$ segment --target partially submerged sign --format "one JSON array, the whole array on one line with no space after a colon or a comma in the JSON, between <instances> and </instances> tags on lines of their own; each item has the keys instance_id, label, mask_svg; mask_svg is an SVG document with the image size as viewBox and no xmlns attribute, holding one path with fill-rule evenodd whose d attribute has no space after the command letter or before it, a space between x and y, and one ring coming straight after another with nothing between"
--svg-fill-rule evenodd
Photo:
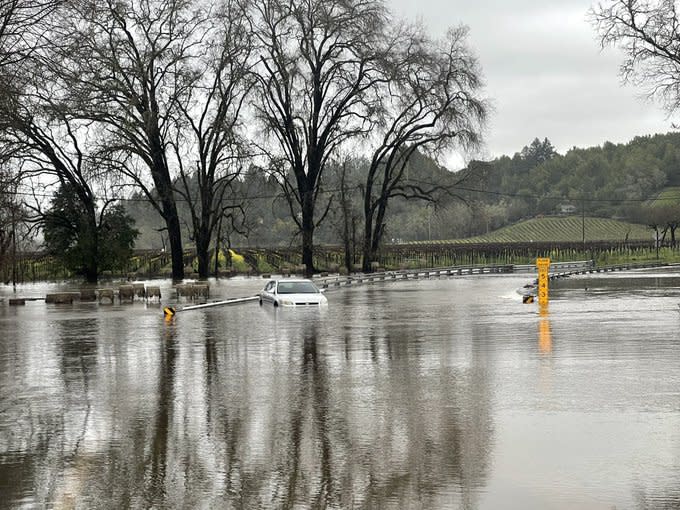
<instances>
[{"instance_id":1,"label":"partially submerged sign","mask_svg":"<svg viewBox=\"0 0 680 510\"><path fill-rule=\"evenodd\" d=\"M548 305L548 291L549 293L548 284L549 278L550 258L537 258L536 263L538 270L538 299L539 305Z\"/></svg>"}]
</instances>

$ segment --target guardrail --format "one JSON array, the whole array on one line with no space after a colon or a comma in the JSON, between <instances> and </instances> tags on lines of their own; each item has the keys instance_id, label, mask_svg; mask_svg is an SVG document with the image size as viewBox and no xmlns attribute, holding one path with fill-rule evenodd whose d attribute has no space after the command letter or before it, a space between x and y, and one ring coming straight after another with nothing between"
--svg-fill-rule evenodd
<instances>
[{"instance_id":1,"label":"guardrail","mask_svg":"<svg viewBox=\"0 0 680 510\"><path fill-rule=\"evenodd\" d=\"M573 275L592 273L601 273L640 269L646 269L667 266L671 264L656 262L652 263L640 263L620 264L596 267L595 265L585 268L573 268L569 270L561 271L553 271L551 265L550 277L551 279L565 277Z\"/></svg>"},{"instance_id":2,"label":"guardrail","mask_svg":"<svg viewBox=\"0 0 680 510\"><path fill-rule=\"evenodd\" d=\"M536 265L478 265L474 266L457 266L438 268L388 271L372 273L364 273L348 275L331 275L323 274L315 276L314 280L319 286L326 288L348 286L365 283L411 280L457 276L512 273L536 273ZM609 272L659 267L669 265L662 263L632 264L624 264L596 267L593 260L579 261L551 263L550 272L550 280L580 274Z\"/></svg>"},{"instance_id":3,"label":"guardrail","mask_svg":"<svg viewBox=\"0 0 680 510\"><path fill-rule=\"evenodd\" d=\"M456 276L490 274L514 273L514 265L477 265L475 266L454 266L441 268L419 269L388 271L384 271L372 273L363 273L348 275L320 275L314 277L314 281L324 288L344 286L349 286L357 284L389 281L406 280L410 280Z\"/></svg>"},{"instance_id":4,"label":"guardrail","mask_svg":"<svg viewBox=\"0 0 680 510\"><path fill-rule=\"evenodd\" d=\"M551 262L550 267L550 273L568 270L588 270L594 268L595 264L593 260L585 260L583 261L559 262ZM519 273L526 272L536 272L537 270L536 265L532 264L526 264L524 265L514 265L514 270Z\"/></svg>"}]
</instances>

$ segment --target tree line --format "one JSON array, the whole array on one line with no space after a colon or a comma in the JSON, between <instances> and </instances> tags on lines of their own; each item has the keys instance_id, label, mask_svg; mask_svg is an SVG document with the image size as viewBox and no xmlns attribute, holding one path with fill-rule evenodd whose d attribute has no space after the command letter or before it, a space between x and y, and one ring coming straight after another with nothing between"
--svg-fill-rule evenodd
<instances>
[{"instance_id":1,"label":"tree line","mask_svg":"<svg viewBox=\"0 0 680 510\"><path fill-rule=\"evenodd\" d=\"M639 223L645 223L645 207L652 205L652 199L666 187L680 186L680 133L671 133L637 137L627 143L616 144L608 142L596 147L571 149L563 155L557 153L548 139L537 139L513 156L503 156L487 164L487 195L480 195L487 204L503 204L506 210L506 220L511 223L523 218L539 215L558 214L563 211L594 216L624 219Z\"/></svg>"},{"instance_id":2,"label":"tree line","mask_svg":"<svg viewBox=\"0 0 680 510\"><path fill-rule=\"evenodd\" d=\"M120 209L120 197L142 196L163 220L162 228L171 254L173 280L184 278L183 249L185 242L178 206L180 202L190 218L185 230L198 253L198 276L208 277L211 243L225 224L242 231L246 211L243 196L248 174L259 174L278 186L278 195L295 224L303 262L311 273L315 231L331 212L345 208L349 187L326 195L326 175L331 167L344 168L359 156L371 162L362 187L362 259L367 270L384 236L389 200L399 196L431 201L443 183L416 184L405 178L412 155L417 151L436 156L454 147L467 149L477 146L487 113L478 63L468 45L468 29L456 26L439 39L429 36L422 25L397 19L380 0L216 0L204 3L187 0L12 0L3 3L0 15L0 137L3 182L21 181L24 209L43 230L46 242L59 240L58 251L83 251L81 274L94 282L112 251L129 249L136 235L129 216Z\"/></svg>"}]
</instances>

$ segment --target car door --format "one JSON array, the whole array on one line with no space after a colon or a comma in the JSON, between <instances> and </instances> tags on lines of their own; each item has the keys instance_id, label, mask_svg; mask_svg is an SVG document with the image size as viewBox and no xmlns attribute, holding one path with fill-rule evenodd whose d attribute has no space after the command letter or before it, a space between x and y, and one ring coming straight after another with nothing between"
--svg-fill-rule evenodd
<instances>
[{"instance_id":1,"label":"car door","mask_svg":"<svg viewBox=\"0 0 680 510\"><path fill-rule=\"evenodd\" d=\"M276 281L270 281L265 287L262 293L262 300L268 302L273 303L275 300L275 291Z\"/></svg>"}]
</instances>

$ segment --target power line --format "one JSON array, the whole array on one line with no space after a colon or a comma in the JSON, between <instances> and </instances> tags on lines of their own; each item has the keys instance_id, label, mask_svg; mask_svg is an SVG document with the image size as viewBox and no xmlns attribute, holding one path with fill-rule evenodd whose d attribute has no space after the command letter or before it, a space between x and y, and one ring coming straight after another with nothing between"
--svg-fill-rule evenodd
<instances>
[{"instance_id":1,"label":"power line","mask_svg":"<svg viewBox=\"0 0 680 510\"><path fill-rule=\"evenodd\" d=\"M530 194L495 191L455 185L450 187L451 190L505 197L536 200L573 201L592 203L642 203L652 201L680 201L680 195L676 195L661 197L635 198L599 198L587 197L549 196ZM53 194L16 191L0 190L0 195L26 196L38 198L52 198ZM227 198L227 200L257 200L283 198L281 193L270 195L249 195ZM111 200L124 202L139 203L149 203L149 198L116 197ZM411 179L404 182L409 183L432 186L442 186L441 184ZM325 194L339 193L343 188L332 188L328 189L321 189L318 193ZM359 191L363 189L363 185L356 185L345 188L345 191ZM176 197L175 202L190 202L185 197Z\"/></svg>"},{"instance_id":2,"label":"power line","mask_svg":"<svg viewBox=\"0 0 680 510\"><path fill-rule=\"evenodd\" d=\"M571 201L598 203L640 203L652 201L680 201L680 195L664 197L653 197L636 199L630 198L595 198L577 197L579 198L560 196L547 196L512 193L494 191L463 187L457 187L454 189L471 192L519 198L542 200Z\"/></svg>"}]
</instances>

